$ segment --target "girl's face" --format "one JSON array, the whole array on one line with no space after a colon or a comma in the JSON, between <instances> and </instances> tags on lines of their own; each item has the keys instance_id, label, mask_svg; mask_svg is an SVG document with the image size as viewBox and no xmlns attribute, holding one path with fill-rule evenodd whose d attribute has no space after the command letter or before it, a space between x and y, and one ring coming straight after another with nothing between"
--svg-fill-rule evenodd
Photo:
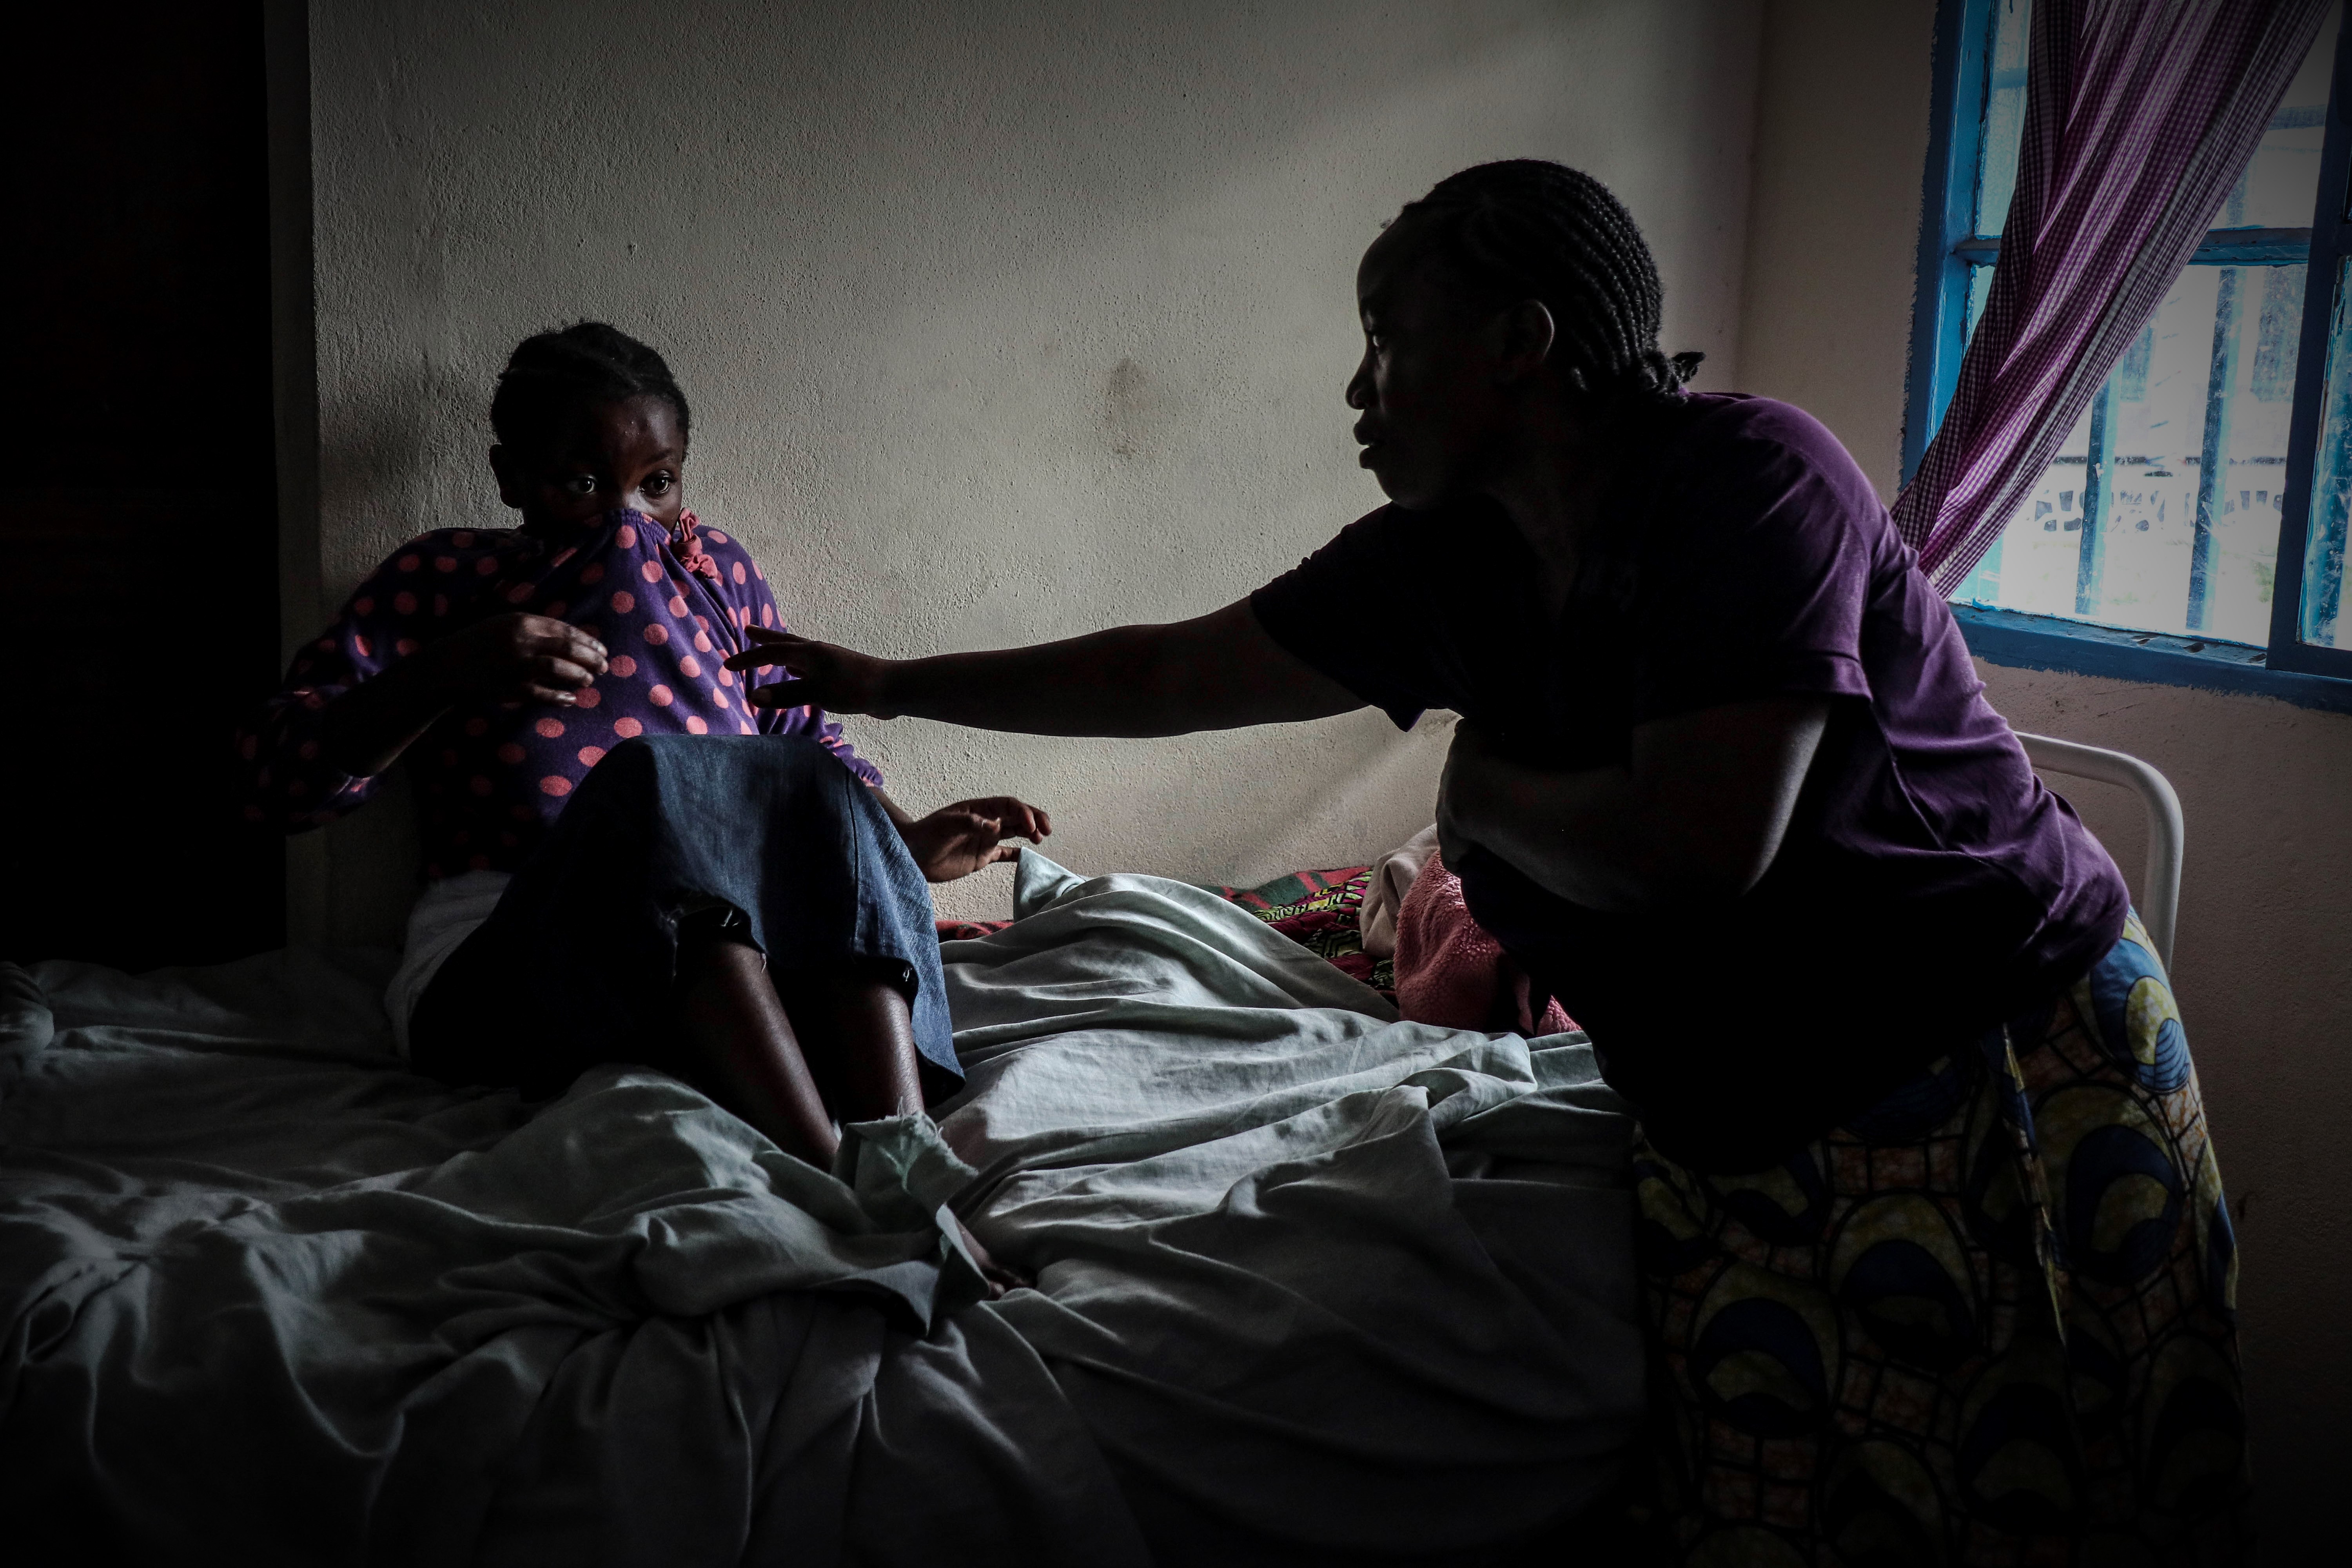
<instances>
[{"instance_id":1,"label":"girl's face","mask_svg":"<svg viewBox=\"0 0 2352 1568\"><path fill-rule=\"evenodd\" d=\"M1360 267L1357 289L1367 351L1345 390L1348 405L1361 412L1353 433L1365 448L1359 459L1392 500L1408 509L1432 507L1478 489L1505 435L1512 405L1510 350L1502 316L1465 306L1443 268L1413 245L1405 224L1385 231L1368 250Z\"/></svg>"},{"instance_id":2,"label":"girl's face","mask_svg":"<svg viewBox=\"0 0 2352 1568\"><path fill-rule=\"evenodd\" d=\"M666 525L675 525L683 507L682 473L687 447L675 408L666 397L642 395L614 402L583 405L544 454L500 447L491 448L490 459L505 503L522 511L526 530L557 531L591 524L615 510L633 510Z\"/></svg>"}]
</instances>

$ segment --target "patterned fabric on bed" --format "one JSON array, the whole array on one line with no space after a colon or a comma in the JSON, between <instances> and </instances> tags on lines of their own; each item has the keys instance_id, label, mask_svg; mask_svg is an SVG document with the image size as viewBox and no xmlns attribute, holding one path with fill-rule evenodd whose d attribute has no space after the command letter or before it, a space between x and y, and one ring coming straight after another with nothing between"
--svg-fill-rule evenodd
<instances>
[{"instance_id":1,"label":"patterned fabric on bed","mask_svg":"<svg viewBox=\"0 0 2352 1568\"><path fill-rule=\"evenodd\" d=\"M1199 884L1254 915L1394 1003L1395 982L1391 959L1376 959L1364 952L1359 921L1360 910L1370 883L1371 868L1368 866L1297 871L1251 888ZM1001 931L1012 922L941 920L937 922L940 941L973 940Z\"/></svg>"},{"instance_id":2,"label":"patterned fabric on bed","mask_svg":"<svg viewBox=\"0 0 2352 1568\"><path fill-rule=\"evenodd\" d=\"M1349 975L1376 989L1393 1004L1396 990L1391 959L1375 959L1364 952L1359 921L1360 908L1370 883L1371 868L1366 865L1293 873L1248 889L1209 884L1210 889L1250 912Z\"/></svg>"}]
</instances>

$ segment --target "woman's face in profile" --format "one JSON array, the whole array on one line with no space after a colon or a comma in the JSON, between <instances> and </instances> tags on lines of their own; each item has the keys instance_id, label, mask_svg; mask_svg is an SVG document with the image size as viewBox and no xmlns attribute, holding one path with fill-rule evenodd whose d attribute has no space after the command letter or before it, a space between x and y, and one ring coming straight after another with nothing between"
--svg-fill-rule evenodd
<instances>
[{"instance_id":1,"label":"woman's face in profile","mask_svg":"<svg viewBox=\"0 0 2352 1568\"><path fill-rule=\"evenodd\" d=\"M1470 307L1446 268L1416 245L1408 220L1385 231L1366 252L1358 273L1358 297L1367 351L1346 389L1347 403L1360 413L1353 432L1364 448L1359 458L1391 500L1409 509L1434 507L1475 490L1501 433L1507 408L1501 384L1499 315Z\"/></svg>"}]
</instances>

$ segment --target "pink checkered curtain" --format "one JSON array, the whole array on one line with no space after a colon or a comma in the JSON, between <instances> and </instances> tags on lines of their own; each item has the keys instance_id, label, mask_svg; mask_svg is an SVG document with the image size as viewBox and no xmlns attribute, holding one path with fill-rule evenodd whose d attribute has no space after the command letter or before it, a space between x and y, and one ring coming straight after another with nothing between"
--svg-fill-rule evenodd
<instances>
[{"instance_id":1,"label":"pink checkered curtain","mask_svg":"<svg viewBox=\"0 0 2352 1568\"><path fill-rule=\"evenodd\" d=\"M1991 546L2189 259L2258 142L2320 27L2329 0L2032 0L2025 115L2015 188L1987 302L1960 363L1954 395L1939 429L1893 510L1899 530L1938 589L1948 594Z\"/></svg>"}]
</instances>

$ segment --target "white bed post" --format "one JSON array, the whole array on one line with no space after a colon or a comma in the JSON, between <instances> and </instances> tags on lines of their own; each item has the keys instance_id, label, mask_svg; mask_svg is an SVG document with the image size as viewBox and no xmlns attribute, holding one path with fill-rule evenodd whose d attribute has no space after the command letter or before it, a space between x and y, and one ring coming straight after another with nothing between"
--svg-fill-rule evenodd
<instances>
[{"instance_id":1,"label":"white bed post","mask_svg":"<svg viewBox=\"0 0 2352 1568\"><path fill-rule=\"evenodd\" d=\"M2074 775L2131 788L2140 796L2147 814L2148 835L2147 866L2138 909L2160 963L2170 972L2185 839L2185 823L2179 798L2167 779L2149 763L2125 753L2053 738L2020 732L2017 736L2037 771Z\"/></svg>"}]
</instances>

